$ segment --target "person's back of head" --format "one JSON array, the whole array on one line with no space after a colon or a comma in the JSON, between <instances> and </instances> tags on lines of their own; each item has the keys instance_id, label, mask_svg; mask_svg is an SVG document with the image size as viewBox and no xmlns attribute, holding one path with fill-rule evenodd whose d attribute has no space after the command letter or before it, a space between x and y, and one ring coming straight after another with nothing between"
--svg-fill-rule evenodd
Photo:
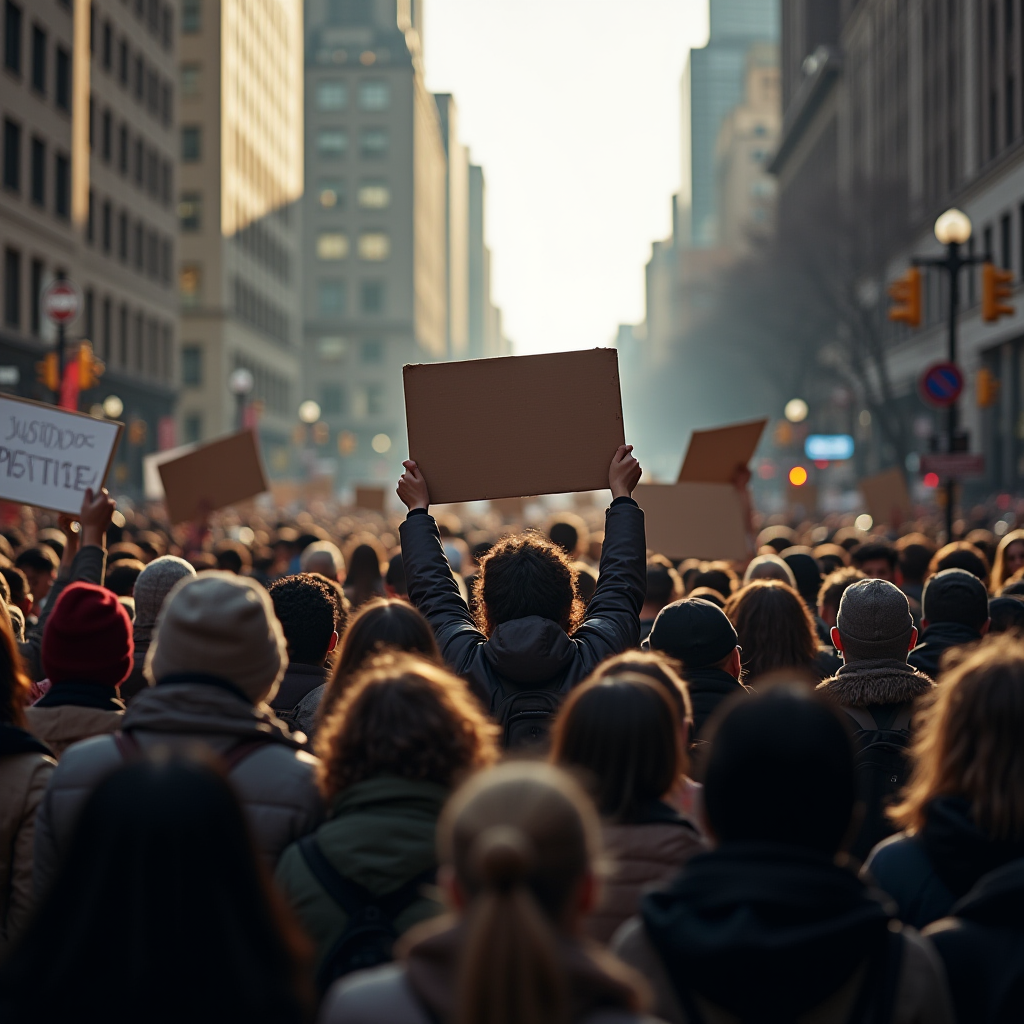
<instances>
[{"instance_id":1,"label":"person's back of head","mask_svg":"<svg viewBox=\"0 0 1024 1024\"><path fill-rule=\"evenodd\" d=\"M790 527L783 525L768 526L757 535L756 546L758 550L767 547L773 549L777 554L797 543L797 536L795 531Z\"/></svg>"},{"instance_id":2,"label":"person's back of head","mask_svg":"<svg viewBox=\"0 0 1024 1024\"><path fill-rule=\"evenodd\" d=\"M850 562L850 555L841 545L830 543L818 544L813 550L812 554L818 562L824 574L828 575L842 568L849 566Z\"/></svg>"},{"instance_id":3,"label":"person's back of head","mask_svg":"<svg viewBox=\"0 0 1024 1024\"><path fill-rule=\"evenodd\" d=\"M929 564L928 574L929 578L945 570L953 568L964 570L980 579L988 587L989 567L987 559L979 549L965 541L957 541L946 545L935 554Z\"/></svg>"},{"instance_id":4,"label":"person's back of head","mask_svg":"<svg viewBox=\"0 0 1024 1024\"><path fill-rule=\"evenodd\" d=\"M816 610L817 597L822 581L822 575L820 566L814 557L806 550L787 549L781 556L792 572L796 584L795 588L813 615Z\"/></svg>"},{"instance_id":5,"label":"person's back of head","mask_svg":"<svg viewBox=\"0 0 1024 1024\"><path fill-rule=\"evenodd\" d=\"M631 650L605 659L594 670L588 679L593 680L608 678L624 674L644 676L664 689L675 709L678 720L686 727L688 737L692 728L693 712L687 683L683 680L681 663L665 653L654 650Z\"/></svg>"},{"instance_id":6,"label":"person's back of head","mask_svg":"<svg viewBox=\"0 0 1024 1024\"><path fill-rule=\"evenodd\" d=\"M1013 633L1024 638L1024 600L1013 597L997 597L989 600L989 617L990 621L989 634Z\"/></svg>"},{"instance_id":7,"label":"person's back of head","mask_svg":"<svg viewBox=\"0 0 1024 1024\"><path fill-rule=\"evenodd\" d=\"M559 546L533 532L502 538L484 558L476 585L477 606L481 629L488 635L505 622L536 616L554 621L570 634L582 620L583 606L577 592L576 572L569 558Z\"/></svg>"},{"instance_id":8,"label":"person's back of head","mask_svg":"<svg viewBox=\"0 0 1024 1024\"><path fill-rule=\"evenodd\" d=\"M455 1000L457 1020L481 1024L563 1024L571 1019L572 996L592 998L588 991L573 991L563 949L593 893L593 877L600 846L599 819L584 791L567 773L548 765L520 760L493 768L468 780L447 805L437 831L441 863L451 866L455 883L464 900L461 963ZM623 1009L637 1010L639 998L629 981L609 975L613 967L604 963L590 967L594 985L602 970L605 1004L616 993Z\"/></svg>"},{"instance_id":9,"label":"person's back of head","mask_svg":"<svg viewBox=\"0 0 1024 1024\"><path fill-rule=\"evenodd\" d=\"M389 653L372 658L356 675L318 729L316 747L319 757L318 784L328 807L338 794L363 781L385 775L452 788L472 772L496 762L498 729L488 718L461 679L439 666L413 654Z\"/></svg>"},{"instance_id":10,"label":"person's back of head","mask_svg":"<svg viewBox=\"0 0 1024 1024\"><path fill-rule=\"evenodd\" d=\"M34 589L38 589L40 581L51 579L56 576L59 565L59 560L53 549L46 544L28 548L19 553L14 560L14 566L25 573Z\"/></svg>"},{"instance_id":11,"label":"person's back of head","mask_svg":"<svg viewBox=\"0 0 1024 1024\"><path fill-rule=\"evenodd\" d=\"M376 538L365 537L352 548L344 560L347 567L345 585L363 593L368 593L375 588L382 586L382 562L386 562L386 555Z\"/></svg>"},{"instance_id":12,"label":"person's back of head","mask_svg":"<svg viewBox=\"0 0 1024 1024\"><path fill-rule=\"evenodd\" d=\"M734 655L738 644L737 631L723 610L711 602L693 596L666 606L657 616L647 643L649 648L679 662L686 671L720 666Z\"/></svg>"},{"instance_id":13,"label":"person's back of head","mask_svg":"<svg viewBox=\"0 0 1024 1024\"><path fill-rule=\"evenodd\" d=\"M213 553L216 560L216 569L240 575L248 573L252 566L252 560L251 551L244 545L237 541L227 540L217 545Z\"/></svg>"},{"instance_id":14,"label":"person's back of head","mask_svg":"<svg viewBox=\"0 0 1024 1024\"><path fill-rule=\"evenodd\" d=\"M883 659L905 661L916 637L916 631L906 595L893 584L885 580L874 578L865 578L851 584L842 592L835 626L840 638L839 644L846 662Z\"/></svg>"},{"instance_id":15,"label":"person's back of head","mask_svg":"<svg viewBox=\"0 0 1024 1024\"><path fill-rule=\"evenodd\" d=\"M851 558L854 566L862 571L866 576L890 581L894 581L898 562L898 556L894 547L885 541L870 540L855 548L852 552Z\"/></svg>"},{"instance_id":16,"label":"person's back of head","mask_svg":"<svg viewBox=\"0 0 1024 1024\"><path fill-rule=\"evenodd\" d=\"M150 631L154 628L160 611L167 596L177 583L184 578L194 578L196 574L195 569L185 560L173 555L164 555L150 561L137 578L133 590L136 608L135 631L142 629Z\"/></svg>"},{"instance_id":17,"label":"person's back of head","mask_svg":"<svg viewBox=\"0 0 1024 1024\"><path fill-rule=\"evenodd\" d=\"M773 580L788 584L795 592L796 588L796 580L792 571L783 559L779 555L764 554L756 557L749 563L743 577L743 586L757 580Z\"/></svg>"},{"instance_id":18,"label":"person's back of head","mask_svg":"<svg viewBox=\"0 0 1024 1024\"><path fill-rule=\"evenodd\" d=\"M905 535L897 540L895 546L897 552L900 571L904 584L922 585L927 574L929 564L937 549L935 544L925 535L917 532Z\"/></svg>"},{"instance_id":19,"label":"person's back of head","mask_svg":"<svg viewBox=\"0 0 1024 1024\"><path fill-rule=\"evenodd\" d=\"M106 777L88 797L74 827L60 870L22 938L0 970L0 1017L12 1024L31 1021L102 1020L122 1024L142 1019L159 1024L237 1020L282 1024L307 1020L312 1000L301 979L307 944L270 892L235 791L219 771L205 763L164 757L125 765ZM112 958L117 958L117 997L112 997L110 979Z\"/></svg>"},{"instance_id":20,"label":"person's back of head","mask_svg":"<svg viewBox=\"0 0 1024 1024\"><path fill-rule=\"evenodd\" d=\"M597 573L586 562L577 561L572 564L573 570L576 574L576 590L584 609L588 606L596 591L598 579Z\"/></svg>"},{"instance_id":21,"label":"person's back of head","mask_svg":"<svg viewBox=\"0 0 1024 1024\"><path fill-rule=\"evenodd\" d=\"M304 549L300 557L300 569L302 573L315 573L336 580L340 579L345 570L344 560L340 550L334 543L325 540L314 542Z\"/></svg>"},{"instance_id":22,"label":"person's back of head","mask_svg":"<svg viewBox=\"0 0 1024 1024\"><path fill-rule=\"evenodd\" d=\"M783 669L811 672L818 650L817 637L812 617L795 589L783 582L767 579L760 579L747 584L727 602L725 612L735 627L742 653L742 662L745 673L754 678Z\"/></svg>"},{"instance_id":23,"label":"person's back of head","mask_svg":"<svg viewBox=\"0 0 1024 1024\"><path fill-rule=\"evenodd\" d=\"M277 618L284 632L290 663L309 665L322 665L337 641L336 624L336 601L327 584L315 575L305 573L277 580L270 588L269 592Z\"/></svg>"},{"instance_id":24,"label":"person's back of head","mask_svg":"<svg viewBox=\"0 0 1024 1024\"><path fill-rule=\"evenodd\" d=\"M977 576L963 568L952 568L939 571L928 579L922 597L922 622L927 626L943 623L959 624L977 632L981 631L988 619L988 595L985 586Z\"/></svg>"},{"instance_id":25,"label":"person's back of head","mask_svg":"<svg viewBox=\"0 0 1024 1024\"><path fill-rule=\"evenodd\" d=\"M391 557L385 577L385 589L390 597L400 597L404 598L408 596L407 580L403 556L400 552Z\"/></svg>"},{"instance_id":26,"label":"person's back of head","mask_svg":"<svg viewBox=\"0 0 1024 1024\"><path fill-rule=\"evenodd\" d=\"M656 612L672 601L682 597L682 582L670 560L661 555L653 555L647 560L646 573L646 587L645 606Z\"/></svg>"},{"instance_id":27,"label":"person's back of head","mask_svg":"<svg viewBox=\"0 0 1024 1024\"><path fill-rule=\"evenodd\" d=\"M854 583L866 578L862 572L854 567L839 569L828 575L822 583L818 593L816 605L819 617L829 626L835 625L842 596L846 589Z\"/></svg>"},{"instance_id":28,"label":"person's back of head","mask_svg":"<svg viewBox=\"0 0 1024 1024\"><path fill-rule=\"evenodd\" d=\"M25 611L31 608L32 600L31 590L27 576L20 568L6 567L0 567L0 573L7 582L9 593L5 603L13 604Z\"/></svg>"},{"instance_id":29,"label":"person's back of head","mask_svg":"<svg viewBox=\"0 0 1024 1024\"><path fill-rule=\"evenodd\" d=\"M576 558L586 554L589 544L589 531L581 517L571 513L563 513L558 520L552 522L549 528L548 535L551 541L559 547L571 558Z\"/></svg>"},{"instance_id":30,"label":"person's back of head","mask_svg":"<svg viewBox=\"0 0 1024 1024\"><path fill-rule=\"evenodd\" d=\"M710 588L716 591L726 599L738 588L738 576L727 563L717 563L713 562L705 565L690 581L690 590L688 596L692 596L693 591L703 588Z\"/></svg>"},{"instance_id":31,"label":"person's back of head","mask_svg":"<svg viewBox=\"0 0 1024 1024\"><path fill-rule=\"evenodd\" d=\"M590 790L601 816L620 823L642 822L688 768L678 714L665 688L644 675L621 670L617 673L590 679L572 692L554 723L550 762L580 774L584 784Z\"/></svg>"},{"instance_id":32,"label":"person's back of head","mask_svg":"<svg viewBox=\"0 0 1024 1024\"><path fill-rule=\"evenodd\" d=\"M132 597L135 585L141 572L145 569L145 563L136 559L125 559L116 563L105 575L104 586L118 597Z\"/></svg>"},{"instance_id":33,"label":"person's back of head","mask_svg":"<svg viewBox=\"0 0 1024 1024\"><path fill-rule=\"evenodd\" d=\"M985 558L988 564L992 565L996 554L998 542L996 536L991 530L979 528L971 530L964 538L966 542L974 546Z\"/></svg>"},{"instance_id":34,"label":"person's back of head","mask_svg":"<svg viewBox=\"0 0 1024 1024\"><path fill-rule=\"evenodd\" d=\"M853 741L841 713L797 686L778 685L761 694L731 703L711 727L711 746L704 773L704 797L707 822L718 843L769 844L802 848L828 856L836 855L848 838L856 797Z\"/></svg>"}]
</instances>

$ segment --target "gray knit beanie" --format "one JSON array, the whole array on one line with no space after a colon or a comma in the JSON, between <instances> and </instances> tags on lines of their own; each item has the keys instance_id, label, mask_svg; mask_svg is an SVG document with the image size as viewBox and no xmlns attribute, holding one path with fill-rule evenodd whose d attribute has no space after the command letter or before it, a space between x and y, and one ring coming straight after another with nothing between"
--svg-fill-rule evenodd
<instances>
[{"instance_id":1,"label":"gray knit beanie","mask_svg":"<svg viewBox=\"0 0 1024 1024\"><path fill-rule=\"evenodd\" d=\"M912 632L914 625L906 595L893 584L884 580L871 578L861 580L851 585L842 594L837 619L837 626L843 644L845 661L876 659L892 659L906 661Z\"/></svg>"},{"instance_id":2,"label":"gray knit beanie","mask_svg":"<svg viewBox=\"0 0 1024 1024\"><path fill-rule=\"evenodd\" d=\"M133 593L135 604L134 637L136 644L141 640L149 641L165 599L176 584L184 577L195 577L196 573L191 564L176 556L166 555L155 559L146 566L137 578Z\"/></svg>"},{"instance_id":3,"label":"gray knit beanie","mask_svg":"<svg viewBox=\"0 0 1024 1024\"><path fill-rule=\"evenodd\" d=\"M157 685L170 676L212 676L229 682L256 704L273 698L288 662L286 642L267 590L250 579L225 572L209 571L195 577L182 579L168 595L157 624L156 635L148 653L145 670L147 677Z\"/></svg>"}]
</instances>

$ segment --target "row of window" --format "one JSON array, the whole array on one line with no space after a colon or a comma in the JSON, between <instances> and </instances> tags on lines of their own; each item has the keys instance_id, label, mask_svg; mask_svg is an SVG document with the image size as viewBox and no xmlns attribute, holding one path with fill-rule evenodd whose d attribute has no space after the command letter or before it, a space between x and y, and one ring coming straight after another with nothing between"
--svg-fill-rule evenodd
<instances>
[{"instance_id":1,"label":"row of window","mask_svg":"<svg viewBox=\"0 0 1024 1024\"><path fill-rule=\"evenodd\" d=\"M240 319L278 343L286 346L290 344L290 324L288 315L257 289L252 287L236 275L233 279L233 304L234 312Z\"/></svg>"},{"instance_id":2,"label":"row of window","mask_svg":"<svg viewBox=\"0 0 1024 1024\"><path fill-rule=\"evenodd\" d=\"M19 250L7 247L4 251L4 298L3 321L5 326L19 332L24 329L22 255ZM40 300L44 284L45 265L42 260L32 258L29 262L29 296L28 311L29 315L28 330L34 337L40 334L42 317ZM58 277L64 276L63 270L58 269L54 274Z\"/></svg>"},{"instance_id":3,"label":"row of window","mask_svg":"<svg viewBox=\"0 0 1024 1024\"><path fill-rule=\"evenodd\" d=\"M346 81L331 79L318 82L314 90L315 109L322 112L334 112L346 110L349 99L349 88ZM357 104L359 110L370 112L386 111L390 105L390 86L386 81L368 80L359 83L357 89Z\"/></svg>"},{"instance_id":4,"label":"row of window","mask_svg":"<svg viewBox=\"0 0 1024 1024\"><path fill-rule=\"evenodd\" d=\"M349 348L348 340L343 337L333 336L324 336L317 339L316 350L320 359L325 362L335 362L341 360L345 355ZM382 340L375 338L361 340L359 347L359 356L362 363L370 365L381 364L384 360L384 344Z\"/></svg>"},{"instance_id":5,"label":"row of window","mask_svg":"<svg viewBox=\"0 0 1024 1024\"><path fill-rule=\"evenodd\" d=\"M59 218L68 221L71 211L71 167L70 158L65 152L57 151L52 157L52 186L48 187L48 148L45 140L32 135L28 149L29 171L29 199L32 204L44 210L50 205L51 192L53 213ZM3 119L3 161L2 178L4 188L19 195L23 192L23 130L20 124L9 119Z\"/></svg>"},{"instance_id":6,"label":"row of window","mask_svg":"<svg viewBox=\"0 0 1024 1024\"><path fill-rule=\"evenodd\" d=\"M140 21L144 21L154 38L158 39L165 50L170 50L173 42L174 20L173 3L164 3L159 0L133 0L134 11ZM95 7L90 7L90 45L92 52L96 51L96 30ZM104 35L109 24L109 20L104 27ZM122 0L126 6L130 0Z\"/></svg>"},{"instance_id":7,"label":"row of window","mask_svg":"<svg viewBox=\"0 0 1024 1024\"><path fill-rule=\"evenodd\" d=\"M349 132L345 129L328 128L319 130L316 134L316 147L318 155L324 159L339 159L347 155L349 148ZM359 153L363 159L380 159L387 156L389 148L389 136L387 130L382 128L366 128L359 131Z\"/></svg>"},{"instance_id":8,"label":"row of window","mask_svg":"<svg viewBox=\"0 0 1024 1024\"><path fill-rule=\"evenodd\" d=\"M391 197L390 188L386 181L379 179L363 179L359 184L356 195L356 201L359 208L376 210L387 209L390 205ZM319 182L317 189L318 202L324 209L343 210L347 204L347 185L344 179L324 179Z\"/></svg>"},{"instance_id":9,"label":"row of window","mask_svg":"<svg viewBox=\"0 0 1024 1024\"><path fill-rule=\"evenodd\" d=\"M7 71L19 78L23 75L24 55L24 16L21 6L10 0L5 0L4 35L4 64ZM51 91L48 32L43 26L33 22L31 27L29 50L30 58L29 81L31 88L42 97L47 97ZM59 43L54 50L52 91L56 108L71 113L71 52Z\"/></svg>"},{"instance_id":10,"label":"row of window","mask_svg":"<svg viewBox=\"0 0 1024 1024\"><path fill-rule=\"evenodd\" d=\"M234 242L252 258L285 284L290 284L292 276L292 260L288 249L276 239L264 224L259 221L252 221L233 235Z\"/></svg>"},{"instance_id":11,"label":"row of window","mask_svg":"<svg viewBox=\"0 0 1024 1024\"><path fill-rule=\"evenodd\" d=\"M173 244L171 239L163 236L156 229L149 227L140 219L132 221L128 212L122 209L115 215L112 200L97 201L94 191L90 189L86 230L86 240L89 245L98 244L104 255L115 255L122 262L167 287L172 283Z\"/></svg>"},{"instance_id":12,"label":"row of window","mask_svg":"<svg viewBox=\"0 0 1024 1024\"><path fill-rule=\"evenodd\" d=\"M117 127L115 148L115 132L113 114L110 108L105 108L100 116L97 130L94 103L90 98L89 115L89 143L94 152L97 147L104 164L113 165L116 150L116 168L126 178L130 173L135 184L146 191L151 197L165 206L170 206L173 188L173 164L157 147L149 145L141 135L132 138L128 124L124 121Z\"/></svg>"},{"instance_id":13,"label":"row of window","mask_svg":"<svg viewBox=\"0 0 1024 1024\"><path fill-rule=\"evenodd\" d=\"M320 401L321 411L324 416L349 416L356 421L379 416L386 414L385 387L378 383L369 383L352 386L350 390L339 383L324 383L320 390Z\"/></svg>"},{"instance_id":14,"label":"row of window","mask_svg":"<svg viewBox=\"0 0 1024 1024\"><path fill-rule=\"evenodd\" d=\"M346 315L348 311L348 290L346 281L338 279L320 280L318 287L318 307L320 315L324 317L334 317ZM362 281L359 286L359 312L368 315L378 315L383 313L385 308L385 292L384 283L380 281Z\"/></svg>"},{"instance_id":15,"label":"row of window","mask_svg":"<svg viewBox=\"0 0 1024 1024\"><path fill-rule=\"evenodd\" d=\"M249 400L262 402L267 410L282 415L291 415L291 384L288 379L252 360L235 355L234 369L246 369L252 374L254 383ZM181 349L181 383L184 388L201 388L205 382L205 366L204 347L199 343L185 342Z\"/></svg>"},{"instance_id":16,"label":"row of window","mask_svg":"<svg viewBox=\"0 0 1024 1024\"><path fill-rule=\"evenodd\" d=\"M350 252L349 237L345 232L321 232L316 238L316 255L320 261L338 261L346 259ZM378 262L387 260L391 253L389 236L382 232L363 232L357 238L357 252L360 259L367 262Z\"/></svg>"}]
</instances>

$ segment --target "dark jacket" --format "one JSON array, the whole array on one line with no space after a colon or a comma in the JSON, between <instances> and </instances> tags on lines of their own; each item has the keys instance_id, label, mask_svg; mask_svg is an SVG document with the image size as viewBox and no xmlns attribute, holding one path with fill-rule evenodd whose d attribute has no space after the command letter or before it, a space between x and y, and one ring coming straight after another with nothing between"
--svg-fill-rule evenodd
<instances>
[{"instance_id":1,"label":"dark jacket","mask_svg":"<svg viewBox=\"0 0 1024 1024\"><path fill-rule=\"evenodd\" d=\"M959 1024L1016 1024L1024 1019L1024 860L1015 860L983 877L966 896L955 905L952 917L940 920L925 931L943 959Z\"/></svg>"},{"instance_id":2,"label":"dark jacket","mask_svg":"<svg viewBox=\"0 0 1024 1024\"><path fill-rule=\"evenodd\" d=\"M1024 843L990 840L972 819L968 800L957 797L939 797L927 804L924 828L913 835L901 834L877 845L863 869L898 905L900 919L920 929L951 913L956 902L965 896L983 876L1012 860L1024 857Z\"/></svg>"},{"instance_id":3,"label":"dark jacket","mask_svg":"<svg viewBox=\"0 0 1024 1024\"><path fill-rule=\"evenodd\" d=\"M270 703L270 707L278 712L292 712L311 691L325 684L329 672L324 666L289 663L274 698Z\"/></svg>"},{"instance_id":4,"label":"dark jacket","mask_svg":"<svg viewBox=\"0 0 1024 1024\"><path fill-rule=\"evenodd\" d=\"M493 710L512 691L542 689L565 693L587 676L603 659L637 646L639 639L639 615L646 593L646 545L643 513L633 499L621 497L608 509L598 584L582 625L569 637L557 622L534 615L499 624L489 639L477 626L452 576L433 516L414 509L399 529L410 600L430 622L443 657L452 670L466 679L488 709Z\"/></svg>"},{"instance_id":5,"label":"dark jacket","mask_svg":"<svg viewBox=\"0 0 1024 1024\"><path fill-rule=\"evenodd\" d=\"M910 653L907 660L910 665L934 679L938 678L941 657L947 649L976 642L981 639L981 634L976 630L958 623L940 622L931 624L921 633L920 642Z\"/></svg>"},{"instance_id":6,"label":"dark jacket","mask_svg":"<svg viewBox=\"0 0 1024 1024\"><path fill-rule=\"evenodd\" d=\"M932 690L934 685L930 677L902 661L895 659L854 660L842 665L834 675L820 683L817 688L818 694L841 707L870 709L911 704L924 694Z\"/></svg>"},{"instance_id":7,"label":"dark jacket","mask_svg":"<svg viewBox=\"0 0 1024 1024\"><path fill-rule=\"evenodd\" d=\"M737 694L751 691L733 676L721 669L712 666L696 669L684 669L683 675L687 683L693 711L694 727L691 742L699 738L707 722L720 703Z\"/></svg>"},{"instance_id":8,"label":"dark jacket","mask_svg":"<svg viewBox=\"0 0 1024 1024\"><path fill-rule=\"evenodd\" d=\"M668 1022L694 1021L686 1006L697 1007L705 1022L724 1020L862 1020L862 1015L851 1016L867 975L879 989L884 970L897 968L890 930L891 912L881 894L871 891L853 872L824 855L805 850L766 844L725 844L711 852L693 857L670 887L643 899L640 921L628 923L616 936L611 948L629 964L643 971L657 994L655 1012ZM902 937L892 1021L936 1022L949 1020L948 1001L938 958L910 931Z\"/></svg>"}]
</instances>

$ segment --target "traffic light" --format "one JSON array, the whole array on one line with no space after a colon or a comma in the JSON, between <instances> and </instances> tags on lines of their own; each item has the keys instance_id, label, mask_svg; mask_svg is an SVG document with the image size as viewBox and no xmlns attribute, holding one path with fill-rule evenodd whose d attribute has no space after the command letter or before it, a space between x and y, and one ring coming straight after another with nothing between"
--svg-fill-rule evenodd
<instances>
[{"instance_id":1,"label":"traffic light","mask_svg":"<svg viewBox=\"0 0 1024 1024\"><path fill-rule=\"evenodd\" d=\"M922 291L921 272L918 267L910 267L905 274L889 285L888 292L894 303L888 314L889 320L906 323L910 328L916 328L921 324L922 304Z\"/></svg>"},{"instance_id":2,"label":"traffic light","mask_svg":"<svg viewBox=\"0 0 1024 1024\"><path fill-rule=\"evenodd\" d=\"M988 408L994 406L999 398L1000 382L989 368L983 367L978 370L976 380L976 396L978 408Z\"/></svg>"},{"instance_id":3,"label":"traffic light","mask_svg":"<svg viewBox=\"0 0 1024 1024\"><path fill-rule=\"evenodd\" d=\"M1015 312L1015 307L1005 302L1012 294L1013 271L998 269L993 263L987 262L982 266L982 318L987 322L994 322L1004 316L1012 316Z\"/></svg>"},{"instance_id":4,"label":"traffic light","mask_svg":"<svg viewBox=\"0 0 1024 1024\"><path fill-rule=\"evenodd\" d=\"M59 390L60 386L58 359L56 352L50 352L44 356L43 360L36 363L38 381L51 391L55 392Z\"/></svg>"},{"instance_id":5,"label":"traffic light","mask_svg":"<svg viewBox=\"0 0 1024 1024\"><path fill-rule=\"evenodd\" d=\"M98 386L105 367L104 363L96 357L89 341L84 341L79 344L78 359L79 389L83 391Z\"/></svg>"}]
</instances>

